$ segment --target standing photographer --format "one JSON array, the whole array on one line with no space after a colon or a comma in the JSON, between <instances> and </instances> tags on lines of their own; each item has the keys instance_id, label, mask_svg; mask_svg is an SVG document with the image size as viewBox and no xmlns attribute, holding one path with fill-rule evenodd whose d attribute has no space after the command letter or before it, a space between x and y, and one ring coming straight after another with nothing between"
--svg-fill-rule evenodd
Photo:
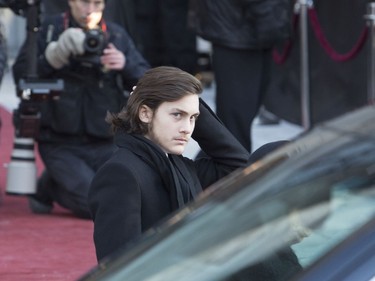
<instances>
[{"instance_id":1,"label":"standing photographer","mask_svg":"<svg viewBox=\"0 0 375 281\"><path fill-rule=\"evenodd\" d=\"M19 110L28 110L27 106L38 107L41 114L40 129L36 139L41 157L46 168L38 182L37 193L29 198L31 210L35 213L50 213L54 202L70 210L77 216L83 218L90 218L87 203L87 195L90 183L96 171L109 157L113 150L113 142L108 125L105 121L107 112L118 112L126 102L125 90L130 91L149 66L135 47L133 42L124 29L114 23L106 21L102 18L105 0L68 0L69 11L55 16L45 16L38 37L38 53L37 62L38 78L47 79L64 79L64 88L57 98L48 98L42 101L36 100L22 101ZM16 82L25 77L28 47L25 43L20 52L13 67L13 72Z\"/></svg>"}]
</instances>

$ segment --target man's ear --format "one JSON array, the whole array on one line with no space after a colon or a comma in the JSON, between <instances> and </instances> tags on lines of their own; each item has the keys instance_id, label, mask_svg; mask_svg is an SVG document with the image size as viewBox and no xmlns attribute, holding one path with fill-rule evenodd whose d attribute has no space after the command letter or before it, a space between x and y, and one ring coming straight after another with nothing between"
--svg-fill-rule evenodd
<instances>
[{"instance_id":1,"label":"man's ear","mask_svg":"<svg viewBox=\"0 0 375 281\"><path fill-rule=\"evenodd\" d=\"M153 111L146 105L142 105L139 110L139 117L142 122L147 123L151 123L153 115Z\"/></svg>"}]
</instances>

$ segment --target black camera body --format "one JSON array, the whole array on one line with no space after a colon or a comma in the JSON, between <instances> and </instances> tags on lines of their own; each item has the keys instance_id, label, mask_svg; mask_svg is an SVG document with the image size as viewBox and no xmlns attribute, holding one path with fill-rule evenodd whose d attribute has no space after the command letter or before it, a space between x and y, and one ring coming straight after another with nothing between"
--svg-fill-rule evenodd
<instances>
[{"instance_id":1,"label":"black camera body","mask_svg":"<svg viewBox=\"0 0 375 281\"><path fill-rule=\"evenodd\" d=\"M98 29L88 29L90 30L85 31L85 35L84 46L85 54L92 54L101 55L107 44L106 35L102 30Z\"/></svg>"},{"instance_id":2,"label":"black camera body","mask_svg":"<svg viewBox=\"0 0 375 281\"><path fill-rule=\"evenodd\" d=\"M38 104L31 102L27 101L27 102L20 103L19 107L13 111L13 124L15 128L15 136L21 138L38 138L39 134L41 119L41 113Z\"/></svg>"},{"instance_id":3,"label":"black camera body","mask_svg":"<svg viewBox=\"0 0 375 281\"><path fill-rule=\"evenodd\" d=\"M38 138L41 119L41 114L40 107L42 102L52 99L55 100L59 99L60 95L64 88L64 82L62 79L50 80L52 79L47 80L35 78L30 78L26 79L20 79L16 89L18 97L22 98L18 108L13 111L13 122L15 129L15 133L16 137L29 138Z\"/></svg>"},{"instance_id":4,"label":"black camera body","mask_svg":"<svg viewBox=\"0 0 375 281\"><path fill-rule=\"evenodd\" d=\"M100 66L100 57L102 54L108 43L107 36L105 32L100 29L90 29L85 31L85 37L83 45L84 47L84 55L79 56L75 58L84 66L89 67L95 67Z\"/></svg>"}]
</instances>

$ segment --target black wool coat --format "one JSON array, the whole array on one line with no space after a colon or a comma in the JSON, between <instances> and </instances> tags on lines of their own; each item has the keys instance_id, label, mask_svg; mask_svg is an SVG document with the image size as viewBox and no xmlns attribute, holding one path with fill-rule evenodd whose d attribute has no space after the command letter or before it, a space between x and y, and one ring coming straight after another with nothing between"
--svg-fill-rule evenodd
<instances>
[{"instance_id":1,"label":"black wool coat","mask_svg":"<svg viewBox=\"0 0 375 281\"><path fill-rule=\"evenodd\" d=\"M193 199L200 192L216 181L237 169L246 166L249 156L248 152L233 136L218 119L214 113L201 101L200 110L200 115L197 121L193 137L209 157L194 161L183 156L169 155L169 157L154 144L143 136L120 133L116 135L115 139L118 149L111 158L99 170L92 181L88 198L89 206L94 223L94 239L97 257L100 260L118 249L140 237L143 233L169 214ZM173 165L175 173L172 172L171 165Z\"/></svg>"}]
</instances>

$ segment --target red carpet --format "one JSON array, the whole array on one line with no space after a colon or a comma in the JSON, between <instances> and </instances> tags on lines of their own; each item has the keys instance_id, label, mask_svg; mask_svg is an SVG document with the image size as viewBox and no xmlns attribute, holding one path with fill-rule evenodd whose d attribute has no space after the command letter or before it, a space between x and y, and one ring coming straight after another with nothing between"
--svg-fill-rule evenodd
<instances>
[{"instance_id":1,"label":"red carpet","mask_svg":"<svg viewBox=\"0 0 375 281\"><path fill-rule=\"evenodd\" d=\"M36 215L31 213L28 207L27 198L23 196L5 195L6 177L7 173L6 164L10 162L10 157L13 147L13 139L14 133L10 113L0 106L0 117L2 124L0 131L0 215L0 281L36 280L61 281L75 280L96 265L96 261L92 237L93 225L90 220L82 220L74 217L67 211L55 205L52 215ZM36 153L37 159L38 174L43 170L43 164Z\"/></svg>"}]
</instances>

